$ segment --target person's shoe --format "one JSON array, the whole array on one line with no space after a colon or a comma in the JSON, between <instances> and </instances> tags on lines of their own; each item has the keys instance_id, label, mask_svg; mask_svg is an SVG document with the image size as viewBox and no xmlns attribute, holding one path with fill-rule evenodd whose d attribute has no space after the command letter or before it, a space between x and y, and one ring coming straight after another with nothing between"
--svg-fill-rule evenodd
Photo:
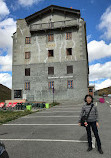
<instances>
[{"instance_id":1,"label":"person's shoe","mask_svg":"<svg viewBox=\"0 0 111 158\"><path fill-rule=\"evenodd\" d=\"M103 154L103 152L101 148L97 150L100 152L98 153Z\"/></svg>"},{"instance_id":2,"label":"person's shoe","mask_svg":"<svg viewBox=\"0 0 111 158\"><path fill-rule=\"evenodd\" d=\"M89 147L87 150L88 152L92 150L92 147Z\"/></svg>"}]
</instances>

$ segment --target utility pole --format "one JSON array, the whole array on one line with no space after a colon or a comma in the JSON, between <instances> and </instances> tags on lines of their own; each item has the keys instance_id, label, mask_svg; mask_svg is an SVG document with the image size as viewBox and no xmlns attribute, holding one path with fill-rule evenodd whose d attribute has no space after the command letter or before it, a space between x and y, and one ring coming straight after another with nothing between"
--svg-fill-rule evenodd
<instances>
[{"instance_id":1,"label":"utility pole","mask_svg":"<svg viewBox=\"0 0 111 158\"><path fill-rule=\"evenodd\" d=\"M53 104L54 102L54 86L52 86L53 98Z\"/></svg>"}]
</instances>

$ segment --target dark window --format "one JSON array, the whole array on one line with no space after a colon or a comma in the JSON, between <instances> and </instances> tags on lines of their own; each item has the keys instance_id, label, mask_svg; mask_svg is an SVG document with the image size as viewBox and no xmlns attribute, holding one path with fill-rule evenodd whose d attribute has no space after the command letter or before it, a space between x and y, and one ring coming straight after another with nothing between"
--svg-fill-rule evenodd
<instances>
[{"instance_id":1,"label":"dark window","mask_svg":"<svg viewBox=\"0 0 111 158\"><path fill-rule=\"evenodd\" d=\"M25 44L31 44L31 38L30 37L26 37L25 40Z\"/></svg>"},{"instance_id":2,"label":"dark window","mask_svg":"<svg viewBox=\"0 0 111 158\"><path fill-rule=\"evenodd\" d=\"M53 57L54 55L54 54L53 50L48 50L48 57Z\"/></svg>"},{"instance_id":3,"label":"dark window","mask_svg":"<svg viewBox=\"0 0 111 158\"><path fill-rule=\"evenodd\" d=\"M54 75L54 67L48 67L48 74Z\"/></svg>"},{"instance_id":4,"label":"dark window","mask_svg":"<svg viewBox=\"0 0 111 158\"><path fill-rule=\"evenodd\" d=\"M72 48L67 48L66 51L67 56L68 55L72 55Z\"/></svg>"},{"instance_id":5,"label":"dark window","mask_svg":"<svg viewBox=\"0 0 111 158\"><path fill-rule=\"evenodd\" d=\"M89 92L93 92L92 88L89 88Z\"/></svg>"},{"instance_id":6,"label":"dark window","mask_svg":"<svg viewBox=\"0 0 111 158\"><path fill-rule=\"evenodd\" d=\"M30 90L30 82L25 82L25 90Z\"/></svg>"},{"instance_id":7,"label":"dark window","mask_svg":"<svg viewBox=\"0 0 111 158\"><path fill-rule=\"evenodd\" d=\"M67 33L66 34L66 40L68 40L72 39L72 34L73 33L69 32Z\"/></svg>"},{"instance_id":8,"label":"dark window","mask_svg":"<svg viewBox=\"0 0 111 158\"><path fill-rule=\"evenodd\" d=\"M73 88L73 80L68 80L67 83L67 88Z\"/></svg>"},{"instance_id":9,"label":"dark window","mask_svg":"<svg viewBox=\"0 0 111 158\"><path fill-rule=\"evenodd\" d=\"M67 66L67 74L73 73L73 66Z\"/></svg>"},{"instance_id":10,"label":"dark window","mask_svg":"<svg viewBox=\"0 0 111 158\"><path fill-rule=\"evenodd\" d=\"M30 59L30 52L25 52L25 59Z\"/></svg>"},{"instance_id":11,"label":"dark window","mask_svg":"<svg viewBox=\"0 0 111 158\"><path fill-rule=\"evenodd\" d=\"M54 41L54 35L53 34L49 34L48 37L48 42Z\"/></svg>"},{"instance_id":12,"label":"dark window","mask_svg":"<svg viewBox=\"0 0 111 158\"><path fill-rule=\"evenodd\" d=\"M25 71L25 76L30 76L30 68L26 68Z\"/></svg>"},{"instance_id":13,"label":"dark window","mask_svg":"<svg viewBox=\"0 0 111 158\"><path fill-rule=\"evenodd\" d=\"M22 90L14 90L14 98L22 98Z\"/></svg>"},{"instance_id":14,"label":"dark window","mask_svg":"<svg viewBox=\"0 0 111 158\"><path fill-rule=\"evenodd\" d=\"M54 87L54 81L50 81L49 83L49 87L50 89Z\"/></svg>"}]
</instances>

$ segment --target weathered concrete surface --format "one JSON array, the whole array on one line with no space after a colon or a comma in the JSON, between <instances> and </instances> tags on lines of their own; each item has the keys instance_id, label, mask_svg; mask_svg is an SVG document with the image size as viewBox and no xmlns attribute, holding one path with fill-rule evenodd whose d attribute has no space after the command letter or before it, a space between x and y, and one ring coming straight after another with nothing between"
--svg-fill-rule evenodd
<instances>
[{"instance_id":1,"label":"weathered concrete surface","mask_svg":"<svg viewBox=\"0 0 111 158\"><path fill-rule=\"evenodd\" d=\"M76 103L79 103L88 92L88 58L86 41L85 22L81 17L79 19L76 14L72 14L62 12L58 10L53 13L47 13L39 18L35 19L30 23L28 25L24 18L17 21L17 28L16 32L13 36L13 54L12 77L12 99L14 99L14 90L22 90L22 99L25 93L27 100L42 101L52 101L53 96L52 95L52 90L49 89L48 85L50 81L54 81L55 95L55 100L58 101L68 100L72 100ZM50 19L55 23L59 21L67 23L67 20L70 20L69 26L57 29L35 32L31 33L30 30L30 26L36 24L50 23ZM67 80L73 80L73 88L68 90L67 86ZM48 67L52 66L54 67L54 75L48 75ZM54 34L54 42L48 42L48 34ZM67 66L73 66L73 73L67 75ZM72 39L66 40L66 32L72 32ZM31 44L25 44L25 37L31 37ZM48 57L48 50L54 50L54 57ZM30 52L32 58L28 59L25 59L25 52ZM25 76L25 69L30 67L30 76ZM30 90L25 90L25 82L30 82ZM72 48L72 55L67 55L66 48ZM74 27L76 23L79 27Z\"/></svg>"}]
</instances>

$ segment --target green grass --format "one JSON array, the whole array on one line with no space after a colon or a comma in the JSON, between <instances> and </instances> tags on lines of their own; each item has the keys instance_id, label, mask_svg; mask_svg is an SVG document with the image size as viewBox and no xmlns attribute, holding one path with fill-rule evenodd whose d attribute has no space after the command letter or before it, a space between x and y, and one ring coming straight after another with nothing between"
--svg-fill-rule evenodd
<instances>
[{"instance_id":1,"label":"green grass","mask_svg":"<svg viewBox=\"0 0 111 158\"><path fill-rule=\"evenodd\" d=\"M55 102L54 103L50 103L51 108L52 107L60 104L61 103Z\"/></svg>"},{"instance_id":2,"label":"green grass","mask_svg":"<svg viewBox=\"0 0 111 158\"><path fill-rule=\"evenodd\" d=\"M31 111L26 110L28 111L24 110L26 111L0 111L0 124L6 123L10 121L14 120L18 118L32 113L35 113Z\"/></svg>"}]
</instances>

